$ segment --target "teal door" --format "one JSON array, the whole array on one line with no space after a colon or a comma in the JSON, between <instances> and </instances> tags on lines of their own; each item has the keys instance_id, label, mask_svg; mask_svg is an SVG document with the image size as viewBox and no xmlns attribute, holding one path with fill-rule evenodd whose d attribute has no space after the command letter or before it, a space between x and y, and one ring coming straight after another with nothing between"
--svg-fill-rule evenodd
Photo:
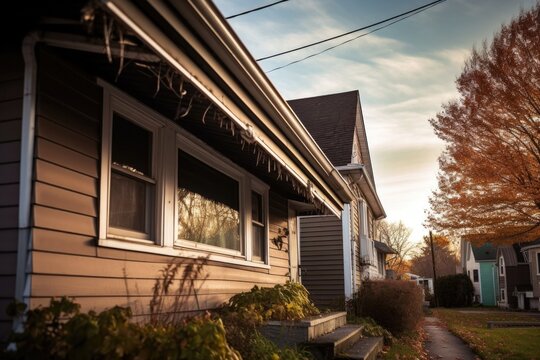
<instances>
[{"instance_id":1,"label":"teal door","mask_svg":"<svg viewBox=\"0 0 540 360\"><path fill-rule=\"evenodd\" d=\"M482 304L486 306L496 306L495 286L496 276L495 269L496 271L495 262L480 262L480 273Z\"/></svg>"}]
</instances>

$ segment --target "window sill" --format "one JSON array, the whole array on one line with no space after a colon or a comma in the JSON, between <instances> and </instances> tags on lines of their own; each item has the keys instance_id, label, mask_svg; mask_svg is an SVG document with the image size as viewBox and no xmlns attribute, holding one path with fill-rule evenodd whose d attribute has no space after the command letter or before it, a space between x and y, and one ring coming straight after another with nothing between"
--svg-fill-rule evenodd
<instances>
[{"instance_id":1,"label":"window sill","mask_svg":"<svg viewBox=\"0 0 540 360\"><path fill-rule=\"evenodd\" d=\"M159 245L139 242L132 242L114 239L99 239L98 244L99 246L132 251L176 257L191 258L195 259L208 256L208 260L218 262L255 268L270 269L270 265L258 262L254 262L248 261L242 258L238 258L217 254L200 251L195 251L191 249L187 249L172 247L163 247Z\"/></svg>"}]
</instances>

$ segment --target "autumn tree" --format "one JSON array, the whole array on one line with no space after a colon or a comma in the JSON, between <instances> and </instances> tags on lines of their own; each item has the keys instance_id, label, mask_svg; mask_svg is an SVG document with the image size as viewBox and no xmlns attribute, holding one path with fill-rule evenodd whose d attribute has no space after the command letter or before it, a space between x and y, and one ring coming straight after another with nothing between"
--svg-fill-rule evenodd
<instances>
[{"instance_id":1,"label":"autumn tree","mask_svg":"<svg viewBox=\"0 0 540 360\"><path fill-rule=\"evenodd\" d=\"M448 237L436 234L437 235L433 235L433 244L437 277L456 274L456 267L458 263L455 250L452 243ZM428 236L424 236L422 242L410 262L410 271L415 274L425 277L433 277L433 271L430 239Z\"/></svg>"},{"instance_id":2,"label":"autumn tree","mask_svg":"<svg viewBox=\"0 0 540 360\"><path fill-rule=\"evenodd\" d=\"M533 8L521 14L508 25L504 25L489 45L485 43L482 49L473 51L457 81L457 89L461 97L442 106L442 111L431 122L437 136L446 142L446 147L439 160L439 188L430 199L431 209L428 215L428 226L455 235L464 235L467 239L477 243L488 241L503 243L532 240L540 237L540 3Z\"/></svg>"},{"instance_id":3,"label":"autumn tree","mask_svg":"<svg viewBox=\"0 0 540 360\"><path fill-rule=\"evenodd\" d=\"M394 270L398 275L408 271L408 265L407 258L411 253L415 246L409 239L412 232L411 229L407 228L401 221L397 222L388 222L384 220L377 223L377 232L380 236L380 240L397 252L397 255L390 255L387 260L387 267L392 270Z\"/></svg>"}]
</instances>

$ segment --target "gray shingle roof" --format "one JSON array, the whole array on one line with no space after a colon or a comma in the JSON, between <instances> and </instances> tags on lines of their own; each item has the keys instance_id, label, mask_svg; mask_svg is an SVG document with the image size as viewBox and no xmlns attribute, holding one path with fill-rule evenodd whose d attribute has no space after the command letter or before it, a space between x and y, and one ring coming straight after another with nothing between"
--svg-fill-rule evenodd
<instances>
[{"instance_id":1,"label":"gray shingle roof","mask_svg":"<svg viewBox=\"0 0 540 360\"><path fill-rule=\"evenodd\" d=\"M359 106L359 94L357 90L348 92L291 100L287 101L298 117L334 166L343 166L349 164L351 160L353 144L354 131L356 124L357 107Z\"/></svg>"}]
</instances>

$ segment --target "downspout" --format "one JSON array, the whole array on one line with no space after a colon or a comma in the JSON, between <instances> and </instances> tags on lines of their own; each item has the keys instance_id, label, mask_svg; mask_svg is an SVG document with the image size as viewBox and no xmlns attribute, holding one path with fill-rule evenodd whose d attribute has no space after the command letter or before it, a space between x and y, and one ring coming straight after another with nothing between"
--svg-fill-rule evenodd
<instances>
[{"instance_id":1,"label":"downspout","mask_svg":"<svg viewBox=\"0 0 540 360\"><path fill-rule=\"evenodd\" d=\"M353 281L353 273L354 269L353 265L354 255L352 247L351 238L351 227L350 204L344 204L344 208L342 212L342 230L343 252L343 259L344 281L344 290L345 300L351 299L353 295L354 288Z\"/></svg>"},{"instance_id":2,"label":"downspout","mask_svg":"<svg viewBox=\"0 0 540 360\"><path fill-rule=\"evenodd\" d=\"M24 78L23 111L22 115L21 136L20 171L19 194L18 233L17 265L16 270L15 299L28 305L30 296L31 282L30 274L32 265L29 253L31 246L32 233L31 228L31 208L33 163L34 149L36 94L37 63L35 56L35 47L40 38L37 33L31 33L24 38L22 45L22 52L25 65ZM14 330L20 329L21 323L21 318L15 318L13 325Z\"/></svg>"}]
</instances>

